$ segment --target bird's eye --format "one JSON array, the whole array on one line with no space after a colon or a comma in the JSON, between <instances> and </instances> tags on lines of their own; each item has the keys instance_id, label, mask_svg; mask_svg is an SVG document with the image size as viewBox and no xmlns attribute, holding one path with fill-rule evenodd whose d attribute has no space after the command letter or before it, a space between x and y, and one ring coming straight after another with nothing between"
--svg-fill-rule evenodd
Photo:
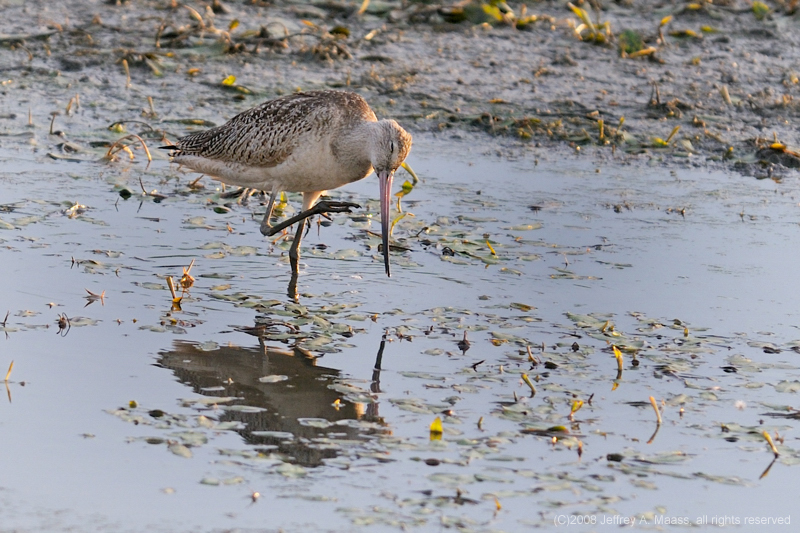
<instances>
[{"instance_id":1,"label":"bird's eye","mask_svg":"<svg viewBox=\"0 0 800 533\"><path fill-rule=\"evenodd\" d=\"M390 150L393 154L394 150L394 143L392 140L390 143Z\"/></svg>"}]
</instances>

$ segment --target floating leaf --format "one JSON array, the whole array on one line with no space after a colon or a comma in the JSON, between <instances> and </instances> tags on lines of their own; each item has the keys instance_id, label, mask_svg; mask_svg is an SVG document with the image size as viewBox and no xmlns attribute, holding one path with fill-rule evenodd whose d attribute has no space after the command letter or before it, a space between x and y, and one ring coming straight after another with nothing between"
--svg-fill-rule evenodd
<instances>
[{"instance_id":1,"label":"floating leaf","mask_svg":"<svg viewBox=\"0 0 800 533\"><path fill-rule=\"evenodd\" d=\"M288 463L283 463L276 468L276 472L288 478L300 478L309 475L306 469L300 465L296 465Z\"/></svg>"},{"instance_id":2,"label":"floating leaf","mask_svg":"<svg viewBox=\"0 0 800 533\"><path fill-rule=\"evenodd\" d=\"M536 395L536 389L534 385L527 374L523 373L521 376L522 379L529 387L531 389L532 395Z\"/></svg>"},{"instance_id":3,"label":"floating leaf","mask_svg":"<svg viewBox=\"0 0 800 533\"><path fill-rule=\"evenodd\" d=\"M777 392L788 393L795 393L800 392L800 381L796 380L788 381L790 380L783 380L778 382L774 387Z\"/></svg>"},{"instance_id":4,"label":"floating leaf","mask_svg":"<svg viewBox=\"0 0 800 533\"><path fill-rule=\"evenodd\" d=\"M285 440L290 440L294 439L294 435L290 432L274 431L252 431L251 434L252 436L261 437L265 437L278 439Z\"/></svg>"},{"instance_id":5,"label":"floating leaf","mask_svg":"<svg viewBox=\"0 0 800 533\"><path fill-rule=\"evenodd\" d=\"M435 440L441 440L443 432L443 428L441 418L437 416L431 424L430 427L430 440L434 441Z\"/></svg>"},{"instance_id":6,"label":"floating leaf","mask_svg":"<svg viewBox=\"0 0 800 533\"><path fill-rule=\"evenodd\" d=\"M168 445L168 450L172 453L181 457L187 458L191 458L193 455L190 449L186 446L179 443L175 442Z\"/></svg>"},{"instance_id":7,"label":"floating leaf","mask_svg":"<svg viewBox=\"0 0 800 533\"><path fill-rule=\"evenodd\" d=\"M414 186L412 183L407 180L403 182L401 190L396 193L395 194L396 197L401 198L405 196L411 192L413 190Z\"/></svg>"},{"instance_id":8,"label":"floating leaf","mask_svg":"<svg viewBox=\"0 0 800 533\"><path fill-rule=\"evenodd\" d=\"M262 383L275 383L288 380L288 376L284 375L270 375L259 378L258 377L258 381Z\"/></svg>"}]
</instances>

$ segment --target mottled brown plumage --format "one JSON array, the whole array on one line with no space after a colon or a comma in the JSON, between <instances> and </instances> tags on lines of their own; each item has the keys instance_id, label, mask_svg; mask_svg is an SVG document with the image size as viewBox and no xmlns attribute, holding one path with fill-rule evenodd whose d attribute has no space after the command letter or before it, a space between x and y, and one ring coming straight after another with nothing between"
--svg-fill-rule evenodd
<instances>
[{"instance_id":1,"label":"mottled brown plumage","mask_svg":"<svg viewBox=\"0 0 800 533\"><path fill-rule=\"evenodd\" d=\"M211 176L227 184L271 191L271 199L260 231L266 235L274 234L269 219L277 192L303 192L303 212L308 211L325 191L362 179L375 170L380 180L385 264L388 275L388 218L389 198L392 176L408 155L412 142L411 136L393 120L378 120L366 101L356 93L337 91L316 91L294 94L266 102L236 116L223 125L179 139L171 154L174 162ZM290 254L296 260L299 236Z\"/></svg>"}]
</instances>

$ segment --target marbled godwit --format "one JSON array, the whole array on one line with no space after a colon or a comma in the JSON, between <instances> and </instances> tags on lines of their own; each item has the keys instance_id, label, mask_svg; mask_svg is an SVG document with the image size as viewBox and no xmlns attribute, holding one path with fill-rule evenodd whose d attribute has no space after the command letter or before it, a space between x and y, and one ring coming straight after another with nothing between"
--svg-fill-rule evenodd
<instances>
[{"instance_id":1,"label":"marbled godwit","mask_svg":"<svg viewBox=\"0 0 800 533\"><path fill-rule=\"evenodd\" d=\"M207 174L225 183L272 192L260 230L267 237L301 220L290 252L293 272L297 272L299 248L307 218L316 214L331 212L349 212L350 207L360 207L350 202L316 202L324 192L364 178L374 169L380 184L382 243L386 273L390 276L388 236L391 186L394 173L403 163L411 148L412 137L394 120L378 120L366 101L356 93L327 90L293 94L263 103L236 116L221 126L180 138L174 146L162 147L173 150L173 161L196 171ZM282 191L303 192L303 212L273 227L269 222L277 194Z\"/></svg>"}]
</instances>

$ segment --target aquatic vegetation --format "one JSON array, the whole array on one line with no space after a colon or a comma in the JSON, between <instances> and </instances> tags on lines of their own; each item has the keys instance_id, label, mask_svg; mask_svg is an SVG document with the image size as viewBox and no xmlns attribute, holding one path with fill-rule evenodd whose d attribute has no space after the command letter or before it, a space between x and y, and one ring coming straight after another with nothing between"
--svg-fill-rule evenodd
<instances>
[{"instance_id":1,"label":"aquatic vegetation","mask_svg":"<svg viewBox=\"0 0 800 533\"><path fill-rule=\"evenodd\" d=\"M608 44L614 39L609 21L601 22L593 22L587 11L568 2L568 6L581 22L581 24L575 27L574 31L579 39L597 44L604 45Z\"/></svg>"},{"instance_id":2,"label":"aquatic vegetation","mask_svg":"<svg viewBox=\"0 0 800 533\"><path fill-rule=\"evenodd\" d=\"M644 42L641 35L637 32L632 30L623 30L618 36L617 40L621 53L628 55L639 52L645 48Z\"/></svg>"}]
</instances>

